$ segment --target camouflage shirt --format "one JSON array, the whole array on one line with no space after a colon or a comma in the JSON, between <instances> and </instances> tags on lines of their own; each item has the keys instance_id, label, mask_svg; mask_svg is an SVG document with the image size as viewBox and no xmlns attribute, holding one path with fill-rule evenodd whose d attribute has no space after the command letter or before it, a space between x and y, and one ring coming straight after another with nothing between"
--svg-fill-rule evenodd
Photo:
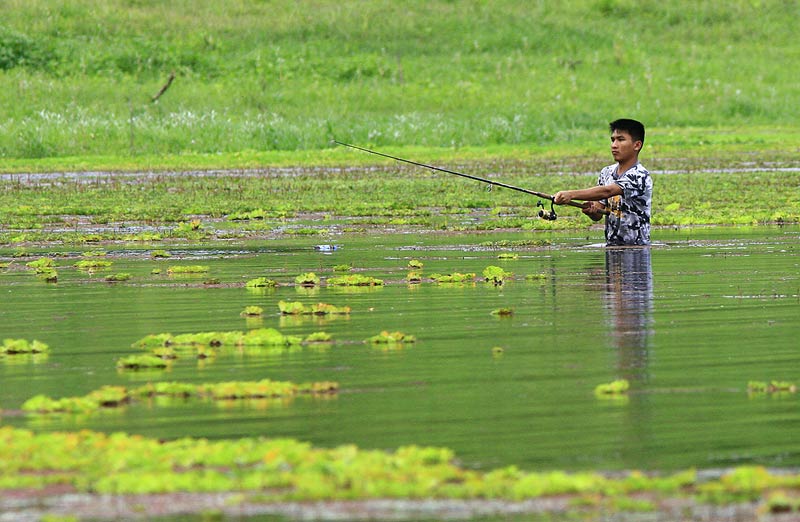
<instances>
[{"instance_id":1,"label":"camouflage shirt","mask_svg":"<svg viewBox=\"0 0 800 522\"><path fill-rule=\"evenodd\" d=\"M648 171L638 163L622 174L617 173L618 164L611 165L603 168L599 176L598 185L608 185L615 183L623 189L623 195L614 196L603 201L610 213L606 218L605 229L606 245L650 245L650 222L652 193L653 183Z\"/></svg>"}]
</instances>

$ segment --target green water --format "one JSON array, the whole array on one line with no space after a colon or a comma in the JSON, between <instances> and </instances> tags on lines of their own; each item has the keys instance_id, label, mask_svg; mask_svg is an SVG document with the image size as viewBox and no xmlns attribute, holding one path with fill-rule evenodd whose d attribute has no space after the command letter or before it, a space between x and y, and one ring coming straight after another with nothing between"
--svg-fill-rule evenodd
<instances>
[{"instance_id":1,"label":"green water","mask_svg":"<svg viewBox=\"0 0 800 522\"><path fill-rule=\"evenodd\" d=\"M174 258L154 261L141 246L106 245L113 267L90 276L71 267L85 249L57 249L58 284L47 284L37 279L20 258L0 273L0 337L39 339L51 346L49 357L0 356L0 423L39 430L86 429L131 432L165 439L185 436L219 438L249 436L292 437L325 447L352 443L361 447L392 449L409 444L452 447L465 466L485 469L514 464L525 469L639 469L715 468L746 463L800 467L798 396L747 396L748 380L800 380L800 269L799 228L659 230L658 244L648 249L609 250L587 245L598 239L552 234L553 247L487 248L485 242L537 238L531 234L357 236L324 241L339 246L333 253L316 252L310 239L242 245L217 244L171 249ZM16 411L26 399L41 393L56 397L83 395L108 383L132 386L155 380L198 382L267 379L302 381L335 380L342 388L336 397L222 405L197 402L139 403L86 416L26 416ZM130 345L147 334L239 330L271 326L286 334L331 333L337 342L329 347L309 347L267 356L224 350L213 360L180 359L166 372L120 373L114 368L118 358L139 352ZM313 271L325 279L336 265L352 263L360 273L386 280L384 287L357 289L325 287L304 289L286 285L259 294L245 289L241 283L262 275L288 284L301 272ZM488 284L445 285L404 283L410 258L424 262L423 273L480 272L491 264L514 272L515 279L499 287ZM278 300L351 306L350 316L328 318L279 316ZM399 330L417 337L419 342L400 349L381 349L359 342L383 330ZM606 400L595 397L594 386L622 377L632 381L627 400ZM208 265L211 273L197 277L168 277L166 267L181 264ZM130 272L132 280L112 285L101 281L106 273ZM246 320L239 313L250 304L266 309L262 319ZM510 318L490 314L500 306L515 310ZM518 252L519 260L498 260L499 252ZM1 262L12 261L10 250L0 251ZM209 276L220 280L220 285L203 285Z\"/></svg>"}]
</instances>

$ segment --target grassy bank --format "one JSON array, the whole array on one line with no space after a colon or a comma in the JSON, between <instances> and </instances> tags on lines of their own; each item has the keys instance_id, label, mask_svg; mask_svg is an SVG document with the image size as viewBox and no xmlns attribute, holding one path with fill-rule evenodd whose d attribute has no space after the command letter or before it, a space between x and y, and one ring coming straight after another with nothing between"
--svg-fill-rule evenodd
<instances>
[{"instance_id":1,"label":"grassy bank","mask_svg":"<svg viewBox=\"0 0 800 522\"><path fill-rule=\"evenodd\" d=\"M675 136L677 150L699 145L709 132L734 130L736 146L783 150L797 142L743 129L777 127L797 135L793 109L800 101L793 69L784 65L799 57L793 30L799 9L796 3L735 1L722 4L675 1L582 0L566 4L518 2L401 2L319 1L312 4L286 1L223 3L209 1L158 3L126 0L6 2L0 26L0 152L5 168L76 168L89 164L122 168L161 167L187 163L205 167L238 166L282 160L263 151L317 151L329 148L330 138L378 146L422 146L443 149L502 146L591 148L609 119L623 115L641 119L664 136ZM172 72L175 79L159 97ZM41 158L52 162L14 162Z\"/></svg>"}]
</instances>

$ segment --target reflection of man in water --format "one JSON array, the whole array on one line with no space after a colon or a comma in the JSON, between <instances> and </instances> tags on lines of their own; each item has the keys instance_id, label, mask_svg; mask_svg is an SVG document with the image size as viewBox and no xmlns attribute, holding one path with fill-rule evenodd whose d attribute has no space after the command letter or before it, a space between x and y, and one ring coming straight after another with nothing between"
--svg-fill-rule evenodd
<instances>
[{"instance_id":1,"label":"reflection of man in water","mask_svg":"<svg viewBox=\"0 0 800 522\"><path fill-rule=\"evenodd\" d=\"M606 281L603 299L610 325L613 344L617 349L619 377L626 378L632 382L646 380L649 344L651 334L653 299L653 283L649 248L606 248Z\"/></svg>"}]
</instances>

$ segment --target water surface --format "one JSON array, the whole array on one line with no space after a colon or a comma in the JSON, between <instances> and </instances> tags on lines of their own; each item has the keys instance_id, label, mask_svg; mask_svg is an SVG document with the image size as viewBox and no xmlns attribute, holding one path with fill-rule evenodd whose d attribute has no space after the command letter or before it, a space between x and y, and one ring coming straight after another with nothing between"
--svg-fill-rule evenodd
<instances>
[{"instance_id":1,"label":"water surface","mask_svg":"<svg viewBox=\"0 0 800 522\"><path fill-rule=\"evenodd\" d=\"M513 464L525 469L642 469L715 468L746 463L800 467L800 414L797 396L748 396L747 381L798 380L800 323L800 229L788 227L658 231L658 244L649 248L607 249L590 244L598 239L553 233L553 247L495 248L491 242L540 238L535 234L424 235L362 236L328 241L338 249L322 253L307 239L250 244L181 246L170 260L153 260L142 246L107 245L112 269L91 275L72 268L80 250L58 249L58 284L42 283L18 259L0 274L0 336L40 340L52 347L48 357L0 356L0 404L3 424L40 430L86 429L131 432L159 438L268 436L299 438L325 447L346 444L391 450L409 444L451 447L465 466L486 469ZM338 396L222 405L188 401L132 404L122 409L87 415L26 416L14 411L28 398L41 393L56 397L83 395L106 384L136 386L149 381L209 382L265 379L300 381L335 380L342 387ZM230 348L211 360L180 358L165 372L121 373L114 368L118 358L139 352L130 345L147 334L237 330L271 326L286 334L331 333L337 342L324 348L307 346L277 354L251 355ZM289 284L300 273L314 271L325 280L342 263L387 282L382 288L301 288L289 285L257 293L243 288L243 282L262 275ZM484 283L449 285L405 283L410 258L424 262L422 273L481 272L489 265L502 266L516 275L502 287ZM328 318L279 316L278 300L351 306L351 315ZM376 347L360 342L383 330L399 330L417 337L419 342L402 347ZM597 399L595 385L626 377L632 388L626 399ZM177 278L165 275L168 265L201 264L211 267L206 276ZM130 272L131 281L111 285L101 280L106 273ZM265 308L262 319L246 320L239 313L250 304ZM514 309L511 318L491 314L501 306ZM498 260L500 252L517 252L517 260ZM0 262L12 261L8 250L0 252ZM202 284L209 276L220 280L218 285Z\"/></svg>"}]
</instances>

